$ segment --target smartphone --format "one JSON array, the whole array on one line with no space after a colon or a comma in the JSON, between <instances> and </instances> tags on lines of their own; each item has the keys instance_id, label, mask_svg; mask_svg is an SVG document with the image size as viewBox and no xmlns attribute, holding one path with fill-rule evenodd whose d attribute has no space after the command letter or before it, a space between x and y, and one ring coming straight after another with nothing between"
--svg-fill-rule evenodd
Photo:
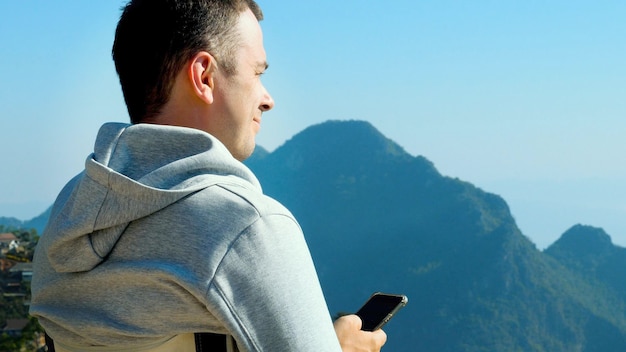
<instances>
[{"instance_id":1,"label":"smartphone","mask_svg":"<svg viewBox=\"0 0 626 352\"><path fill-rule=\"evenodd\" d=\"M408 300L407 296L403 295L388 294L379 292L375 292L369 299L355 314L361 318L362 322L362 326L361 330L368 331L374 331L381 328L403 307L407 304Z\"/></svg>"}]
</instances>

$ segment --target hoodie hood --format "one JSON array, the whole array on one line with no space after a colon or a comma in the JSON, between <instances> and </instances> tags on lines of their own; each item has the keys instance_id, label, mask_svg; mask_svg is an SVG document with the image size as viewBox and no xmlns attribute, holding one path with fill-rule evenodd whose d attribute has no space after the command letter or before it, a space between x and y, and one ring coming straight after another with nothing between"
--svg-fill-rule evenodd
<instances>
[{"instance_id":1,"label":"hoodie hood","mask_svg":"<svg viewBox=\"0 0 626 352\"><path fill-rule=\"evenodd\" d=\"M131 125L119 123L109 123L102 126L97 136L94 152L87 158L84 171L67 184L55 202L49 222L40 241L47 250L47 256L52 266L59 272L80 272L90 270L102 262L113 249L129 223L158 211L193 193L220 182L234 183L260 191L259 182L250 170L231 155L222 143L207 133L189 128L148 124Z\"/></svg>"}]
</instances>

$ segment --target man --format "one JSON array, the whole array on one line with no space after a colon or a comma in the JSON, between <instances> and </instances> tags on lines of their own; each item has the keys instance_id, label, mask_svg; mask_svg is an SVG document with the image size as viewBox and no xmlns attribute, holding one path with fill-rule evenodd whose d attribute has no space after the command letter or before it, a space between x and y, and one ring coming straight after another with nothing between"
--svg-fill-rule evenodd
<instances>
[{"instance_id":1,"label":"man","mask_svg":"<svg viewBox=\"0 0 626 352\"><path fill-rule=\"evenodd\" d=\"M292 215L279 203L263 195L256 177L240 162L252 153L263 113L275 105L259 79L267 67L259 21L263 15L254 0L133 0L126 6L117 27L113 56L133 125L110 123L100 129L93 154L87 159L85 170L63 187L35 254L31 314L37 317L59 351L179 351L200 349L203 342L210 351L379 351L386 339L384 332L360 332L360 319L353 315L338 319L333 326L302 231ZM212 332L211 340L194 340L193 333Z\"/></svg>"}]
</instances>

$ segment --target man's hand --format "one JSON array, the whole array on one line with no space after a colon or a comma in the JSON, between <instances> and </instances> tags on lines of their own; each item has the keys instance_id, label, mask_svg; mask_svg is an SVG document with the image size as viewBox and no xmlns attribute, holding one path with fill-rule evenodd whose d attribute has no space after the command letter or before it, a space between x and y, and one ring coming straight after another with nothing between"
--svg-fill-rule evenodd
<instances>
[{"instance_id":1,"label":"man's hand","mask_svg":"<svg viewBox=\"0 0 626 352\"><path fill-rule=\"evenodd\" d=\"M339 318L335 321L334 328L338 337L343 352L378 352L386 342L387 336L383 330L378 330L373 332L361 331L362 321L357 315L347 315Z\"/></svg>"}]
</instances>

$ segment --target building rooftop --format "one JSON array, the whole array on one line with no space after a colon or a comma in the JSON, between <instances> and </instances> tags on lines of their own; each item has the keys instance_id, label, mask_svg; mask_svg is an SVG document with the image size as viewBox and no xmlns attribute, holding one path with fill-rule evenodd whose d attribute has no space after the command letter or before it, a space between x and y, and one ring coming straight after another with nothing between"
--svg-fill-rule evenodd
<instances>
[{"instance_id":1,"label":"building rooftop","mask_svg":"<svg viewBox=\"0 0 626 352\"><path fill-rule=\"evenodd\" d=\"M0 242L7 243L9 243L15 240L17 240L17 237L12 233L1 233L0 236Z\"/></svg>"}]
</instances>

